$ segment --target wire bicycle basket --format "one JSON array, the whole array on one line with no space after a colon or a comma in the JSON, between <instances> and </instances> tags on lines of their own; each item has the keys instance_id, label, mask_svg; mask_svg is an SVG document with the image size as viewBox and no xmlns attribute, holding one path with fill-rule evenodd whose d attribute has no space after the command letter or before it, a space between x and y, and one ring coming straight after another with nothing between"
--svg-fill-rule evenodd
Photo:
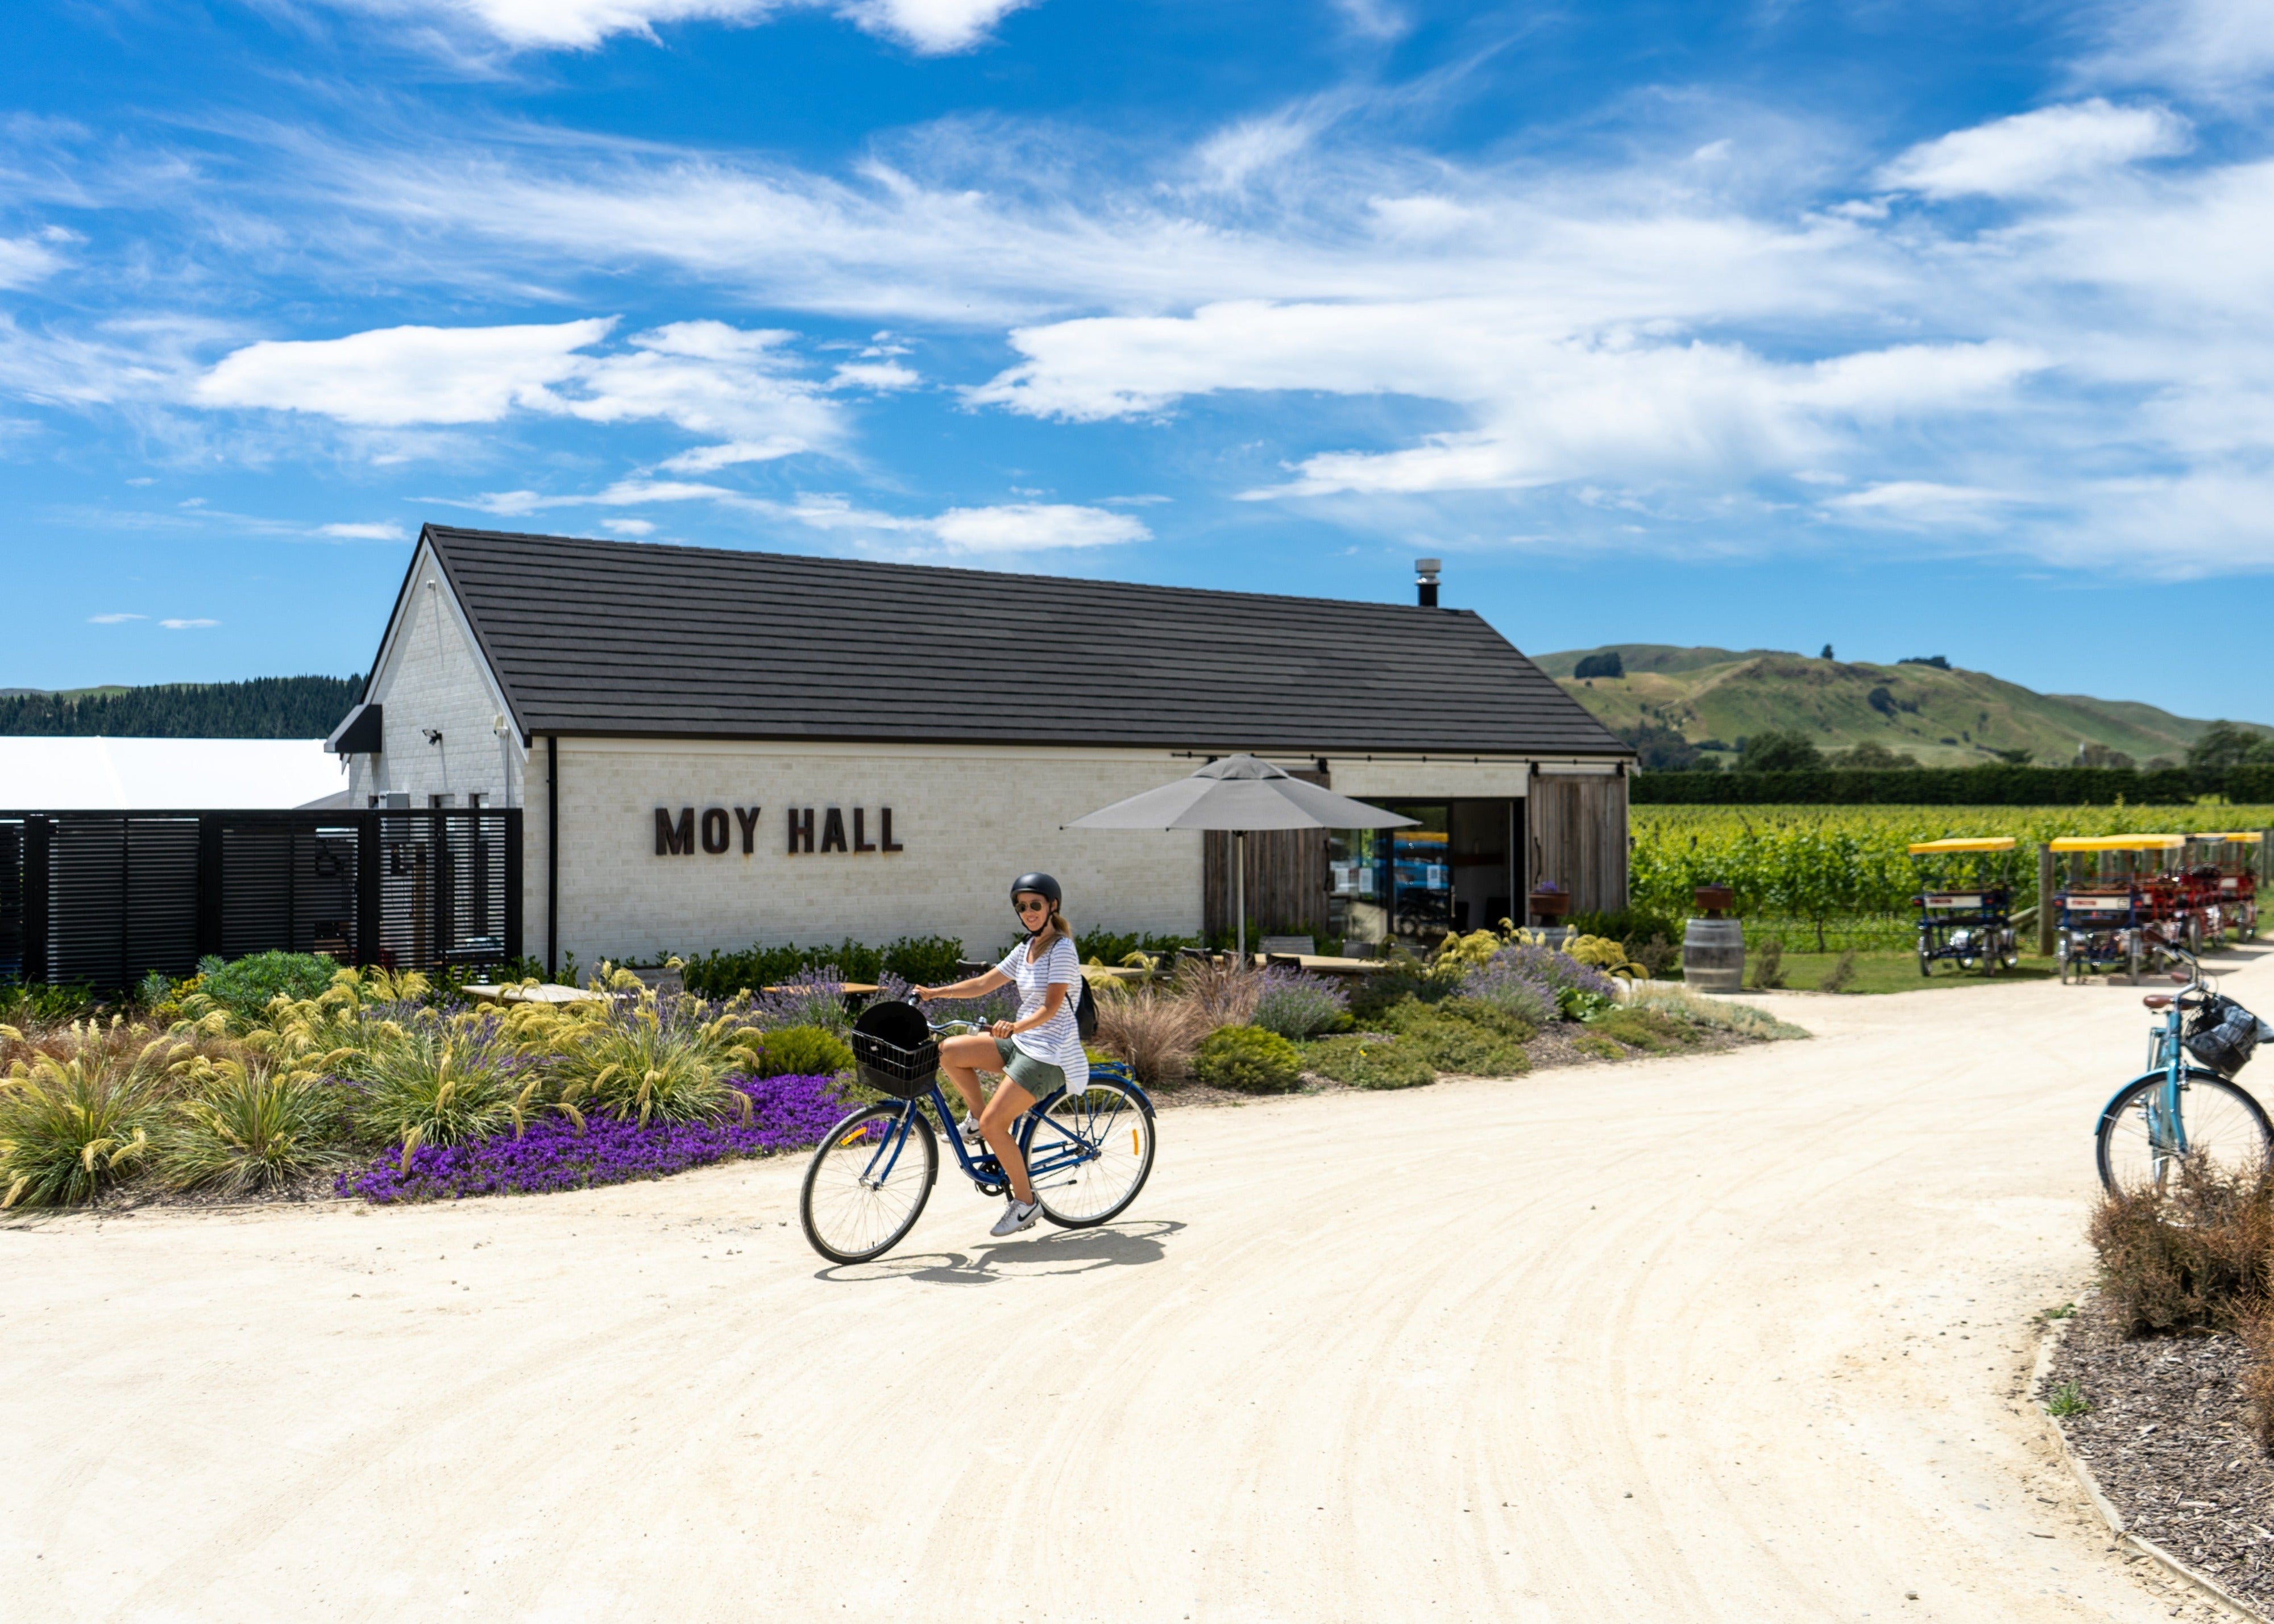
<instances>
[{"instance_id":1,"label":"wire bicycle basket","mask_svg":"<svg viewBox=\"0 0 2274 1624\"><path fill-rule=\"evenodd\" d=\"M939 1041L921 1011L904 1002L882 1002L870 1005L855 1022L850 1039L861 1082L895 1099L914 1099L926 1093L933 1083L939 1064Z\"/></svg>"}]
</instances>

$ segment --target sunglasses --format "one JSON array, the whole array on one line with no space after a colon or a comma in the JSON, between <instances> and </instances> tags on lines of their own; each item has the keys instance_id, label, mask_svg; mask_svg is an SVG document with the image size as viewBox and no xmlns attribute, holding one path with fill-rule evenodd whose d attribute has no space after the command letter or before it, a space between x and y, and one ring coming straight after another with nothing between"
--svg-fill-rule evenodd
<instances>
[{"instance_id":1,"label":"sunglasses","mask_svg":"<svg viewBox=\"0 0 2274 1624\"><path fill-rule=\"evenodd\" d=\"M1046 900L1026 901L1022 900L1014 902L1014 906L1020 914L1038 913L1049 913L1050 906Z\"/></svg>"}]
</instances>

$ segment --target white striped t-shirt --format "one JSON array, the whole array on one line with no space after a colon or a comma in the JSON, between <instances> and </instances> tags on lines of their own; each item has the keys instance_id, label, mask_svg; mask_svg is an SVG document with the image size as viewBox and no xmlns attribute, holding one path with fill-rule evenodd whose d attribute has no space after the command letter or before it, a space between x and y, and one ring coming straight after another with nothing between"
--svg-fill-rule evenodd
<instances>
[{"instance_id":1,"label":"white striped t-shirt","mask_svg":"<svg viewBox=\"0 0 2274 1624\"><path fill-rule=\"evenodd\" d=\"M1027 1020L1043 1009L1050 985L1063 985L1066 992L1056 1015L1039 1026L1015 1034L1011 1041L1023 1053L1059 1068L1066 1076L1069 1091L1079 1094L1087 1086L1089 1067L1078 1030L1075 1012L1082 981L1078 953L1071 942L1061 936L1053 940L1038 961L1029 962L1026 943L1014 947L997 968L1016 984L1020 997L1017 1019Z\"/></svg>"}]
</instances>

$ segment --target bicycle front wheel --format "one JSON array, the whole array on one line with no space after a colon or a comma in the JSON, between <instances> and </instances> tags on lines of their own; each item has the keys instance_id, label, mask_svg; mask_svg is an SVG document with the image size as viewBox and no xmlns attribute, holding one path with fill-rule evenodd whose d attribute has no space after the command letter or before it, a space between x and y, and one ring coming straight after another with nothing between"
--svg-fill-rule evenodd
<instances>
[{"instance_id":1,"label":"bicycle front wheel","mask_svg":"<svg viewBox=\"0 0 2274 1624\"><path fill-rule=\"evenodd\" d=\"M1060 1227L1077 1229L1101 1225L1125 1211L1141 1192L1152 1169L1156 1147L1154 1112L1147 1097L1135 1088L1100 1079L1079 1094L1061 1094L1044 1113L1034 1117L1023 1149L1037 1199L1046 1218Z\"/></svg>"},{"instance_id":2,"label":"bicycle front wheel","mask_svg":"<svg viewBox=\"0 0 2274 1624\"><path fill-rule=\"evenodd\" d=\"M861 1108L839 1123L814 1153L802 1184L800 1200L801 1222L809 1242L825 1257L839 1264L862 1263L880 1256L908 1234L922 1213L937 1175L939 1150L930 1123L912 1107L877 1104Z\"/></svg>"},{"instance_id":3,"label":"bicycle front wheel","mask_svg":"<svg viewBox=\"0 0 2274 1624\"><path fill-rule=\"evenodd\" d=\"M2185 1072L2179 1097L2178 1121L2172 1121L2165 1101L2165 1075L2160 1071L2147 1073L2125 1086L2104 1110L2097 1135L2097 1165L2104 1187L2112 1194L2127 1189L2172 1187L2189 1162L2221 1177L2253 1177L2274 1157L2274 1127L2255 1098L2232 1081L2211 1071L2191 1068Z\"/></svg>"}]
</instances>

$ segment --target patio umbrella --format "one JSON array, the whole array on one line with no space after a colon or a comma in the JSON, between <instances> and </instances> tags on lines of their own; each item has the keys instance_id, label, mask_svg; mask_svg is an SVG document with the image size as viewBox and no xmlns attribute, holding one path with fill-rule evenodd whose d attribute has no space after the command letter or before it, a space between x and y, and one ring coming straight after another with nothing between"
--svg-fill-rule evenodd
<instances>
[{"instance_id":1,"label":"patio umbrella","mask_svg":"<svg viewBox=\"0 0 2274 1624\"><path fill-rule=\"evenodd\" d=\"M1153 829L1229 831L1235 835L1235 907L1239 953L1245 960L1244 838L1248 831L1338 828L1384 828L1414 824L1418 821L1335 793L1298 778L1254 755L1238 754L1208 763L1186 778L1140 793L1076 819L1069 827L1082 829Z\"/></svg>"}]
</instances>

